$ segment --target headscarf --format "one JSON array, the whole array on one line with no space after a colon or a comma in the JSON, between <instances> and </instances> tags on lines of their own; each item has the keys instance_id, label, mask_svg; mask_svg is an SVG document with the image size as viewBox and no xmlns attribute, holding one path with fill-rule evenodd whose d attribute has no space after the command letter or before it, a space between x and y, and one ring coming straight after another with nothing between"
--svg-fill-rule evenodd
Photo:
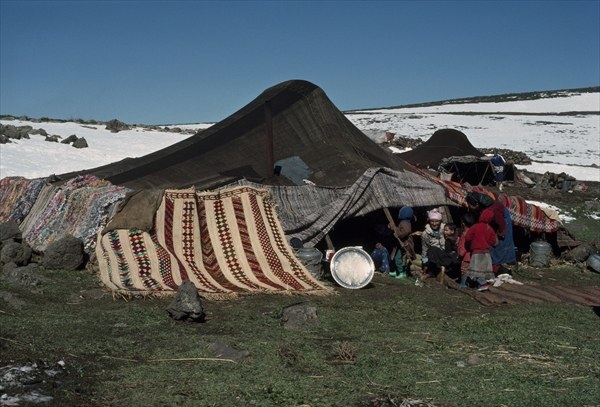
<instances>
[{"instance_id":1,"label":"headscarf","mask_svg":"<svg viewBox=\"0 0 600 407\"><path fill-rule=\"evenodd\" d=\"M402 207L399 212L398 220L402 221L403 220L411 220L413 217L413 209L410 207L405 207L407 206L403 207Z\"/></svg>"},{"instance_id":2,"label":"headscarf","mask_svg":"<svg viewBox=\"0 0 600 407\"><path fill-rule=\"evenodd\" d=\"M479 217L479 222L482 223L490 224L494 218L494 216L493 212L489 210L486 210L482 212Z\"/></svg>"},{"instance_id":3,"label":"headscarf","mask_svg":"<svg viewBox=\"0 0 600 407\"><path fill-rule=\"evenodd\" d=\"M431 220L442 220L442 214L438 211L435 209L434 209L428 212L428 219Z\"/></svg>"}]
</instances>

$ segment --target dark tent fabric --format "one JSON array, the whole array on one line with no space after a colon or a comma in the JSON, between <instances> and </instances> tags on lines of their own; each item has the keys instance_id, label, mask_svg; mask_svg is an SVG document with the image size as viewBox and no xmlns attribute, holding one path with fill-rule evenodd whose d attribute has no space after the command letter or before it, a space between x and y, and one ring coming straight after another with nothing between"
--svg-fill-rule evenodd
<instances>
[{"instance_id":1,"label":"dark tent fabric","mask_svg":"<svg viewBox=\"0 0 600 407\"><path fill-rule=\"evenodd\" d=\"M347 186L352 184L370 167L384 167L396 170L404 170L410 167L402 159L383 149L356 128L335 106L320 88L309 82L301 80L291 80L269 88L246 106L217 124L167 148L139 158L131 158L93 169L58 176L61 181L82 173L91 174L117 185L121 185L136 190L147 188L183 188L194 186L199 189L208 189L229 184L240 179L247 179L265 185L294 185L293 181L283 176L287 171L275 171L274 163L295 162L287 159L296 157L308 167L308 180L318 185L335 186Z\"/></svg>"},{"instance_id":2,"label":"dark tent fabric","mask_svg":"<svg viewBox=\"0 0 600 407\"><path fill-rule=\"evenodd\" d=\"M444 158L455 156L469 156L482 157L485 155L475 148L470 142L465 134L460 131L453 129L441 129L436 131L428 140L410 151L398 154L404 160L420 168L431 168L437 170L439 165Z\"/></svg>"},{"instance_id":3,"label":"dark tent fabric","mask_svg":"<svg viewBox=\"0 0 600 407\"><path fill-rule=\"evenodd\" d=\"M497 179L491 161L491 157L486 156L478 157L469 155L467 156L454 156L443 159L440 163L437 169L442 173L441 177L445 177L443 174L451 174L451 180L449 176L444 178L461 183L467 183L473 185L488 185L496 183ZM515 168L513 163L504 163L503 179L507 181L511 181L515 179Z\"/></svg>"},{"instance_id":4,"label":"dark tent fabric","mask_svg":"<svg viewBox=\"0 0 600 407\"><path fill-rule=\"evenodd\" d=\"M455 129L439 129L428 140L412 150L397 155L414 166L424 169L432 169L441 173L440 177L446 180L450 180L461 183L468 183L472 185L486 185L495 183L496 177L489 157L480 151L472 145L465 134ZM515 171L513 163L505 163L504 180L513 180Z\"/></svg>"}]
</instances>

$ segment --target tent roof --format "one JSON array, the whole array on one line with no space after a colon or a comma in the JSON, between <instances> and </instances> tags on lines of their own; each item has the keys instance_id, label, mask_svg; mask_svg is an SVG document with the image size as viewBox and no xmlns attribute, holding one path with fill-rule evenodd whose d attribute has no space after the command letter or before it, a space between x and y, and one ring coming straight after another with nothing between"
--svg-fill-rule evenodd
<instances>
[{"instance_id":1,"label":"tent roof","mask_svg":"<svg viewBox=\"0 0 600 407\"><path fill-rule=\"evenodd\" d=\"M350 185L370 167L386 167L395 170L403 170L410 167L400 158L380 147L357 128L341 113L318 86L304 80L290 80L267 89L247 105L222 121L180 142L161 150L139 158L129 158L118 162L82 172L59 175L58 179L66 179L82 173L93 175L136 190L144 188L181 188L192 186L199 188L210 188L230 183L242 178L268 185L294 185L294 181L284 176L295 171L278 171L279 175L274 175L274 163L305 163L307 179L318 185L337 186ZM272 133L272 151L267 136L269 127L265 123L271 123Z\"/></svg>"},{"instance_id":2,"label":"tent roof","mask_svg":"<svg viewBox=\"0 0 600 407\"><path fill-rule=\"evenodd\" d=\"M483 153L475 148L470 142L465 134L460 131L453 129L439 129L428 140L412 150L399 154L400 157L410 163L420 168L432 168L437 169L442 160L447 157L466 156L484 157Z\"/></svg>"}]
</instances>

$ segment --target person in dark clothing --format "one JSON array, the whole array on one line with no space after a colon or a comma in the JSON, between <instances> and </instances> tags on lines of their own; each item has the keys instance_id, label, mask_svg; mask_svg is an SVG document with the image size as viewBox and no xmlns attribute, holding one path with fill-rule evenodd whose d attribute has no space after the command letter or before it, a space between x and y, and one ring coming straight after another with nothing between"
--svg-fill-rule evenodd
<instances>
[{"instance_id":1,"label":"person in dark clothing","mask_svg":"<svg viewBox=\"0 0 600 407\"><path fill-rule=\"evenodd\" d=\"M397 278L406 278L410 269L410 262L415 259L414 243L412 235L412 222L414 215L413 209L410 207L402 207L399 212L398 221L399 219L399 225L390 224L389 226L393 231L398 240L398 245L392 257L395 268L395 271L390 271L390 275Z\"/></svg>"}]
</instances>

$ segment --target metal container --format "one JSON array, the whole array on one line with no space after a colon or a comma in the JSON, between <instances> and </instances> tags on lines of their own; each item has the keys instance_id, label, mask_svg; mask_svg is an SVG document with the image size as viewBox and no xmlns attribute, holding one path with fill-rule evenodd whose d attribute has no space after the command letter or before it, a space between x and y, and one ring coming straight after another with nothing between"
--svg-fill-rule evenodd
<instances>
[{"instance_id":1,"label":"metal container","mask_svg":"<svg viewBox=\"0 0 600 407\"><path fill-rule=\"evenodd\" d=\"M314 277L318 279L321 279L323 275L322 260L322 255L321 251L313 247L303 247L295 250L296 255L301 262Z\"/></svg>"},{"instance_id":2,"label":"metal container","mask_svg":"<svg viewBox=\"0 0 600 407\"><path fill-rule=\"evenodd\" d=\"M552 254L552 248L550 244L542 240L537 240L530 244L529 262L531 266L536 267L547 267L550 265L550 261Z\"/></svg>"},{"instance_id":3,"label":"metal container","mask_svg":"<svg viewBox=\"0 0 600 407\"><path fill-rule=\"evenodd\" d=\"M588 268L589 268L597 272L600 272L600 255L598 254L593 254L588 257L587 262Z\"/></svg>"},{"instance_id":4,"label":"metal container","mask_svg":"<svg viewBox=\"0 0 600 407\"><path fill-rule=\"evenodd\" d=\"M350 289L359 289L364 287L369 284L373 277L375 268L374 263L369 254L359 247L346 247L336 252L331 260L330 268L332 277L342 287Z\"/></svg>"}]
</instances>

